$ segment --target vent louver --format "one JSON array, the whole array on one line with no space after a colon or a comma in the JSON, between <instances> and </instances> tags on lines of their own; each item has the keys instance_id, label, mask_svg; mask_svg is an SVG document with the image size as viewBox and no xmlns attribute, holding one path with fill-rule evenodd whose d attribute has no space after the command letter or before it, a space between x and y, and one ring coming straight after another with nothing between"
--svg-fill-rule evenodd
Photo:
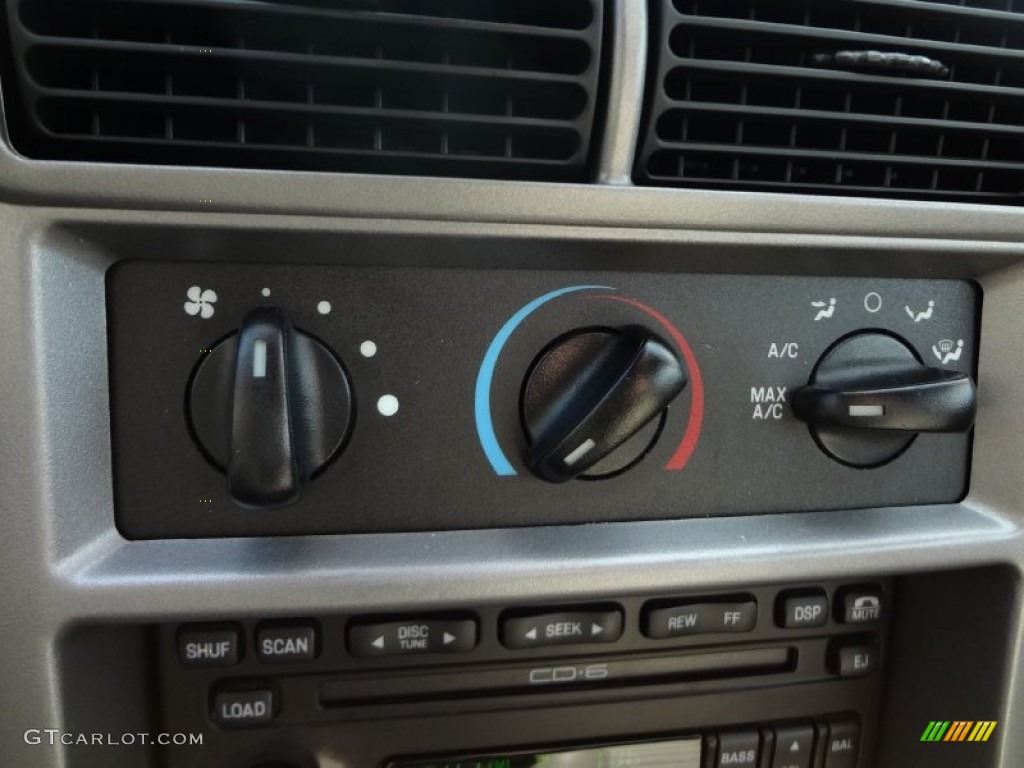
<instances>
[{"instance_id":1,"label":"vent louver","mask_svg":"<svg viewBox=\"0 0 1024 768\"><path fill-rule=\"evenodd\" d=\"M763 191L1018 203L1024 190L1024 0L656 0L654 39L659 48L635 178L640 184Z\"/></svg>"},{"instance_id":2,"label":"vent louver","mask_svg":"<svg viewBox=\"0 0 1024 768\"><path fill-rule=\"evenodd\" d=\"M550 180L586 180L600 64L602 17L600 0L6 0L22 114L15 146L30 157L124 162Z\"/></svg>"}]
</instances>

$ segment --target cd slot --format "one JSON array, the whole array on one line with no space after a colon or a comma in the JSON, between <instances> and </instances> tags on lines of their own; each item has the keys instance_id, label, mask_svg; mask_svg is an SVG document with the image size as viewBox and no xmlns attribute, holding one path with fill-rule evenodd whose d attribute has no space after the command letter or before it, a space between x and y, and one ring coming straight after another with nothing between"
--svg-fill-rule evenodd
<instances>
[{"instance_id":1,"label":"cd slot","mask_svg":"<svg viewBox=\"0 0 1024 768\"><path fill-rule=\"evenodd\" d=\"M401 672L370 676L350 676L328 679L319 684L320 704L326 708L332 708L434 699L455 699L495 695L536 694L543 691L576 689L586 687L618 687L719 679L791 672L797 668L797 650L793 647L770 647L636 657L622 657L589 661L574 660L570 663L550 662L465 668L418 672Z\"/></svg>"}]
</instances>

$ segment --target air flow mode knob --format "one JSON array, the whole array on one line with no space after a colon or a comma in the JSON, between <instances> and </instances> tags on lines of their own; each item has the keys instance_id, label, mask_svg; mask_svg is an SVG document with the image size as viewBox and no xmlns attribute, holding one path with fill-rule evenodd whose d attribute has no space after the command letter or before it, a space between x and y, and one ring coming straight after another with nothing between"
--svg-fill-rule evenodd
<instances>
[{"instance_id":1,"label":"air flow mode knob","mask_svg":"<svg viewBox=\"0 0 1024 768\"><path fill-rule=\"evenodd\" d=\"M791 402L794 415L810 425L811 432L821 448L832 458L846 465L863 468L879 466L899 457L919 433L964 433L972 428L977 406L975 383L968 374L956 371L926 367L903 341L884 333L864 332L845 338L827 352L817 364L809 384L795 392Z\"/></svg>"}]
</instances>

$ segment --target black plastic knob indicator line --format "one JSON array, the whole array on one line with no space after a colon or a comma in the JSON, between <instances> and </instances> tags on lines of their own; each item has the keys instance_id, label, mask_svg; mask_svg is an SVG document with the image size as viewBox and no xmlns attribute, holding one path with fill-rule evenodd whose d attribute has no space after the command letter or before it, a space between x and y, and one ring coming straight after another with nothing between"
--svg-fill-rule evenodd
<instances>
[{"instance_id":1,"label":"black plastic knob indicator line","mask_svg":"<svg viewBox=\"0 0 1024 768\"><path fill-rule=\"evenodd\" d=\"M352 394L343 366L331 350L311 336L293 328L285 313L277 307L266 306L253 309L244 319L238 332L219 343L200 364L193 378L188 397L188 410L193 431L202 448L226 474L229 496L242 507L271 509L293 504L301 498L304 485L341 449L352 423Z\"/></svg>"},{"instance_id":2,"label":"black plastic knob indicator line","mask_svg":"<svg viewBox=\"0 0 1024 768\"><path fill-rule=\"evenodd\" d=\"M916 432L953 433L968 431L973 424L976 410L976 391L970 376L960 372L923 367L825 385L812 385L799 389L793 396L793 409L798 418L821 427L846 427L860 429Z\"/></svg>"},{"instance_id":3,"label":"black plastic knob indicator line","mask_svg":"<svg viewBox=\"0 0 1024 768\"><path fill-rule=\"evenodd\" d=\"M905 450L919 433L963 433L972 429L977 409L976 385L967 373L924 366L910 347L901 340L887 334L868 331L843 339L825 354L817 365L810 382L793 393L791 407L796 418L807 422L818 444L827 454L841 463L860 468L879 466L893 460Z\"/></svg>"}]
</instances>

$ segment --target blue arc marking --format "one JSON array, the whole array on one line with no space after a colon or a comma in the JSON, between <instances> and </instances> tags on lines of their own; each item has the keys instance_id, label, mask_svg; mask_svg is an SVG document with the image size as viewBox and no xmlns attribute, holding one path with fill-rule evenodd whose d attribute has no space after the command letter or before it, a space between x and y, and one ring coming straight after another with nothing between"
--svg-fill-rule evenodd
<instances>
[{"instance_id":1,"label":"blue arc marking","mask_svg":"<svg viewBox=\"0 0 1024 768\"><path fill-rule=\"evenodd\" d=\"M475 390L475 414L478 436L484 451L495 472L500 476L513 476L518 474L499 445L494 428L490 404L490 393L497 361L506 343L521 323L531 314L545 304L564 295L585 290L615 290L609 286L591 285L581 285L559 289L538 297L523 307L508 320L493 339L486 352L478 374Z\"/></svg>"}]
</instances>

